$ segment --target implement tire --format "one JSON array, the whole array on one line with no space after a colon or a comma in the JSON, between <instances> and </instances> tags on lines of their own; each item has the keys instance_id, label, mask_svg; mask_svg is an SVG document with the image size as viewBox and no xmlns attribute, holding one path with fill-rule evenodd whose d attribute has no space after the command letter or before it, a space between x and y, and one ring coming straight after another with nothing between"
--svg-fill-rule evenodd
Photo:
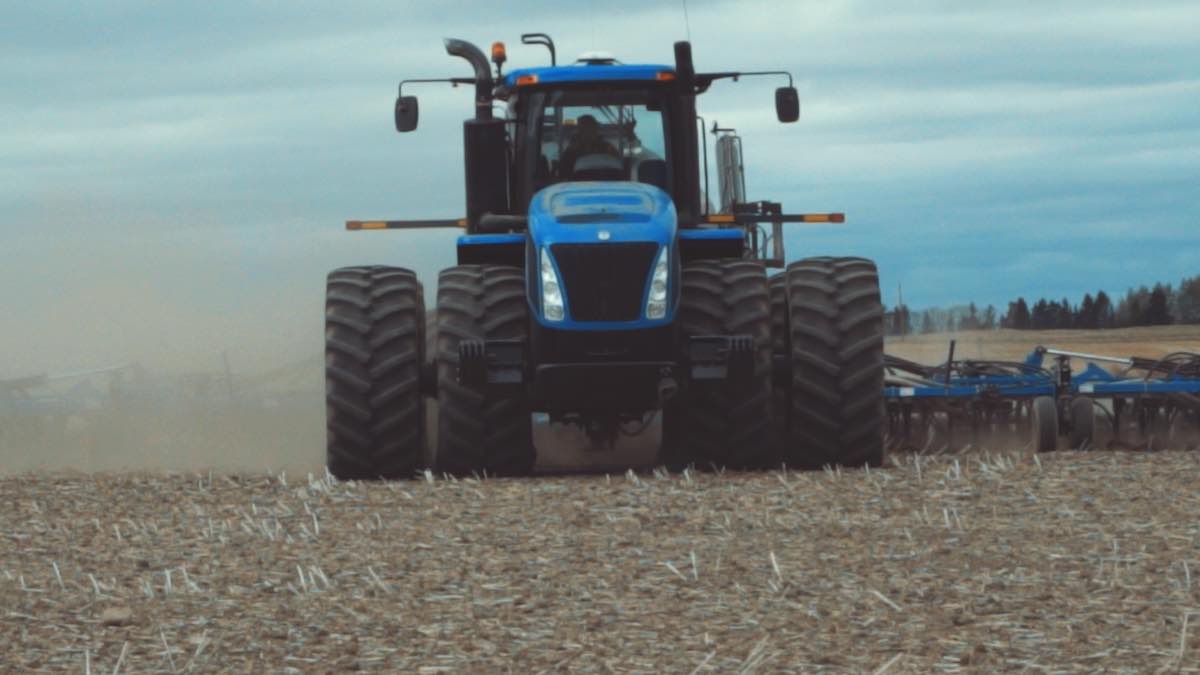
<instances>
[{"instance_id":1,"label":"implement tire","mask_svg":"<svg viewBox=\"0 0 1200 675\"><path fill-rule=\"evenodd\" d=\"M1081 396L1071 399L1069 407L1071 426L1068 446L1072 449L1093 449L1095 441L1095 407L1091 398Z\"/></svg>"},{"instance_id":2,"label":"implement tire","mask_svg":"<svg viewBox=\"0 0 1200 675\"><path fill-rule=\"evenodd\" d=\"M333 477L346 480L409 478L422 467L424 440L424 405L420 384L420 370L424 361L425 315L423 288L412 271L394 267L370 266L337 269L328 275L326 296L325 353L327 441L327 466Z\"/></svg>"},{"instance_id":3,"label":"implement tire","mask_svg":"<svg viewBox=\"0 0 1200 675\"><path fill-rule=\"evenodd\" d=\"M883 465L886 413L883 392L883 313L876 265L867 259L821 257L802 260L789 265L786 272L788 323L791 363L790 404L784 462L800 468L818 468L828 465L854 467Z\"/></svg>"},{"instance_id":4,"label":"implement tire","mask_svg":"<svg viewBox=\"0 0 1200 675\"><path fill-rule=\"evenodd\" d=\"M532 471L535 461L530 407L524 389L503 392L494 388L469 386L458 381L459 345L463 340L529 339L529 323L524 272L519 268L503 266L466 265L448 268L439 275L437 308L438 436L432 465L436 472L457 475L526 475Z\"/></svg>"},{"instance_id":5,"label":"implement tire","mask_svg":"<svg viewBox=\"0 0 1200 675\"><path fill-rule=\"evenodd\" d=\"M777 463L776 451L770 441L771 415L770 381L771 361L770 305L764 268L757 262L741 260L709 260L692 263L683 267L678 322L682 350L689 336L722 335L749 335L755 340L754 374L741 380L692 381L668 406L664 416L664 463L673 469L691 462L702 468L765 468Z\"/></svg>"},{"instance_id":6,"label":"implement tire","mask_svg":"<svg viewBox=\"0 0 1200 675\"><path fill-rule=\"evenodd\" d=\"M1175 450L1196 450L1200 445L1200 415L1195 411L1184 409L1177 409L1172 417L1169 429L1169 447Z\"/></svg>"},{"instance_id":7,"label":"implement tire","mask_svg":"<svg viewBox=\"0 0 1200 675\"><path fill-rule=\"evenodd\" d=\"M1059 431L1057 403L1052 396L1038 396L1031 403L1031 438L1036 452L1050 452L1056 450Z\"/></svg>"}]
</instances>

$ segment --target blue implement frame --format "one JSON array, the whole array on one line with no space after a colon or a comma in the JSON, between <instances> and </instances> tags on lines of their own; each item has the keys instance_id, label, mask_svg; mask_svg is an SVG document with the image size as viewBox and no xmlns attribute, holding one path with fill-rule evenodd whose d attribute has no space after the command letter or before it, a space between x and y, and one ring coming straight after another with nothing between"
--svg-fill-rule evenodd
<instances>
[{"instance_id":1,"label":"blue implement frame","mask_svg":"<svg viewBox=\"0 0 1200 675\"><path fill-rule=\"evenodd\" d=\"M953 341L946 364L931 367L888 356L885 395L894 447L929 449L933 443L945 442L944 448L967 440L977 443L981 432L1009 431L1033 440L1038 450L1056 449L1051 440L1060 435L1069 437L1072 445L1096 445L1096 411L1105 420L1108 445L1139 448L1200 446L1200 355L1184 352L1157 359L1141 357L1120 358L1078 353L1038 346L1021 362L953 360ZM955 438L955 429L966 426L972 430L969 439ZM1087 360L1085 367L1076 373L1070 366L1074 358ZM1116 373L1102 367L1096 361L1125 366ZM1054 359L1049 368L1044 365L1047 355Z\"/></svg>"}]
</instances>

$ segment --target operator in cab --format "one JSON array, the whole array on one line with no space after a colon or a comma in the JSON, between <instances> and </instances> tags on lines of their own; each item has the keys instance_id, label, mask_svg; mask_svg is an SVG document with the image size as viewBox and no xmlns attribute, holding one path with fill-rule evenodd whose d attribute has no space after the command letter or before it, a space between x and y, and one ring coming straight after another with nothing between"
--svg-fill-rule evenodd
<instances>
[{"instance_id":1,"label":"operator in cab","mask_svg":"<svg viewBox=\"0 0 1200 675\"><path fill-rule=\"evenodd\" d=\"M607 155L613 157L620 157L616 148L602 138L598 121L591 114L584 114L578 118L575 135L565 150L560 165L560 171L569 176L575 171L577 161L582 157L589 155Z\"/></svg>"}]
</instances>

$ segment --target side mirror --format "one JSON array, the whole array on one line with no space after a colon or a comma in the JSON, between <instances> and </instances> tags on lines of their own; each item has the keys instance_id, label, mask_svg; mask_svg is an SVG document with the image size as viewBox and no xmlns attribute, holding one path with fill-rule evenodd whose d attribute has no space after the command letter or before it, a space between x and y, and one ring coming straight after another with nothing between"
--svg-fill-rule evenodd
<instances>
[{"instance_id":1,"label":"side mirror","mask_svg":"<svg viewBox=\"0 0 1200 675\"><path fill-rule=\"evenodd\" d=\"M416 96L401 96L396 101L394 114L395 118L395 124L397 131L402 133L412 131L416 129L418 124L418 101Z\"/></svg>"},{"instance_id":2,"label":"side mirror","mask_svg":"<svg viewBox=\"0 0 1200 675\"><path fill-rule=\"evenodd\" d=\"M800 115L800 104L797 90L793 86L776 88L775 97L775 103L778 120L783 123L791 123L797 121Z\"/></svg>"}]
</instances>

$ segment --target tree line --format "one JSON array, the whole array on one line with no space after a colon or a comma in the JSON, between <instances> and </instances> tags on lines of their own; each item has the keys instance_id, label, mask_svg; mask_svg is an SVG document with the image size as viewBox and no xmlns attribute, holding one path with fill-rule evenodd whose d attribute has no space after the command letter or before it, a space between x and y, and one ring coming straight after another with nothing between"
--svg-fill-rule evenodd
<instances>
[{"instance_id":1,"label":"tree line","mask_svg":"<svg viewBox=\"0 0 1200 675\"><path fill-rule=\"evenodd\" d=\"M1103 290L1085 294L1077 304L1066 298L1059 300L1040 298L1031 303L1021 296L1010 302L1003 312L991 305L981 308L975 303L942 308L930 308L914 313L906 304L895 306L886 313L885 325L888 335L897 335L1005 328L1018 330L1095 329L1178 324L1200 324L1200 276L1184 278L1177 287L1161 283L1127 290L1124 296L1115 301Z\"/></svg>"}]
</instances>

